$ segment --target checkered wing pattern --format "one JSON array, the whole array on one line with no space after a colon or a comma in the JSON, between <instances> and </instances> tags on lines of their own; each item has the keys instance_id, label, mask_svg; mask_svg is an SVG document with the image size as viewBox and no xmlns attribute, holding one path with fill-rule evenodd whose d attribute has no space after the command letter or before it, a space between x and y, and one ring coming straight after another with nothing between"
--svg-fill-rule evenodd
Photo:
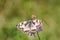
<instances>
[{"instance_id":1,"label":"checkered wing pattern","mask_svg":"<svg viewBox=\"0 0 60 40\"><path fill-rule=\"evenodd\" d=\"M17 25L17 29L18 29L30 35L32 35L36 33L37 30L38 32L42 31L42 21L40 20L32 20L32 22L25 21L21 22L18 24ZM29 25L30 25L30 26L29 27Z\"/></svg>"}]
</instances>

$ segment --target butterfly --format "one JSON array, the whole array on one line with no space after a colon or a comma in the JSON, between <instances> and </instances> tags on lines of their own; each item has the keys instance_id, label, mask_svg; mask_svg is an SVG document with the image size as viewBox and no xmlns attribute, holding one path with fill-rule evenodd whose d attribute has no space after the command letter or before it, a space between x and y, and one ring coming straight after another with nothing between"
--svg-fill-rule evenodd
<instances>
[{"instance_id":1,"label":"butterfly","mask_svg":"<svg viewBox=\"0 0 60 40\"><path fill-rule=\"evenodd\" d=\"M33 20L23 21L16 25L18 26L16 26L17 28L18 29L27 34L31 36L34 35L35 35L36 32L41 32L42 30L42 20L34 19L36 20Z\"/></svg>"}]
</instances>

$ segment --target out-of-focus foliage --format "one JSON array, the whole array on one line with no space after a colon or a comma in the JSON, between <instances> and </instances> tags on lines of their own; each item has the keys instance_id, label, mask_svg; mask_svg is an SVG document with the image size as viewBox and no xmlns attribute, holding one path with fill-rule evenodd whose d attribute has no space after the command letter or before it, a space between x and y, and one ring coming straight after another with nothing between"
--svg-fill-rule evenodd
<instances>
[{"instance_id":1,"label":"out-of-focus foliage","mask_svg":"<svg viewBox=\"0 0 60 40\"><path fill-rule=\"evenodd\" d=\"M7 0L0 0L0 11L4 9L6 1Z\"/></svg>"},{"instance_id":2,"label":"out-of-focus foliage","mask_svg":"<svg viewBox=\"0 0 60 40\"><path fill-rule=\"evenodd\" d=\"M43 22L43 28L42 26L43 30L41 33L39 33L41 40L60 40L60 0L0 0L0 40L38 40L37 34L36 37L30 37L24 33L16 29L16 24L17 24L21 21L32 19L30 18L32 14L35 14L37 17L37 19L41 19Z\"/></svg>"}]
</instances>

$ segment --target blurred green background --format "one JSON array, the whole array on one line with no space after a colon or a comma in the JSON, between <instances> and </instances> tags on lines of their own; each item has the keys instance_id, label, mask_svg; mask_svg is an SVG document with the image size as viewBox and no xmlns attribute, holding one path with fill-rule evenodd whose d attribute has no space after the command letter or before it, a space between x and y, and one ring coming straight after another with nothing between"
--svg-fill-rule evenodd
<instances>
[{"instance_id":1,"label":"blurred green background","mask_svg":"<svg viewBox=\"0 0 60 40\"><path fill-rule=\"evenodd\" d=\"M25 34L22 32L16 29L16 23L17 25L20 21L29 20L32 14L36 15L37 17L37 19L42 19L43 21L43 28L42 26L43 30L40 34L39 32L40 38L42 40L60 40L60 0L0 0L0 40L38 40L37 34L36 37L30 37L26 34Z\"/></svg>"}]
</instances>

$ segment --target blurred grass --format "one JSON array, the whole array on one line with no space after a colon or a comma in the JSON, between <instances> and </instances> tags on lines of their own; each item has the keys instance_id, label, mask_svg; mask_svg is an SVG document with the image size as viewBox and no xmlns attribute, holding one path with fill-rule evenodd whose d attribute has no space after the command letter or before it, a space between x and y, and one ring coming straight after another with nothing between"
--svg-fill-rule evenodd
<instances>
[{"instance_id":1,"label":"blurred grass","mask_svg":"<svg viewBox=\"0 0 60 40\"><path fill-rule=\"evenodd\" d=\"M22 32L16 29L16 23L17 25L20 21L29 20L32 14L34 14L38 17L36 18L39 19L43 20L43 28L42 26L43 30L40 34L39 32L41 40L60 40L60 0L0 0L0 40L38 40L37 35L35 36L37 37L30 37Z\"/></svg>"}]
</instances>

